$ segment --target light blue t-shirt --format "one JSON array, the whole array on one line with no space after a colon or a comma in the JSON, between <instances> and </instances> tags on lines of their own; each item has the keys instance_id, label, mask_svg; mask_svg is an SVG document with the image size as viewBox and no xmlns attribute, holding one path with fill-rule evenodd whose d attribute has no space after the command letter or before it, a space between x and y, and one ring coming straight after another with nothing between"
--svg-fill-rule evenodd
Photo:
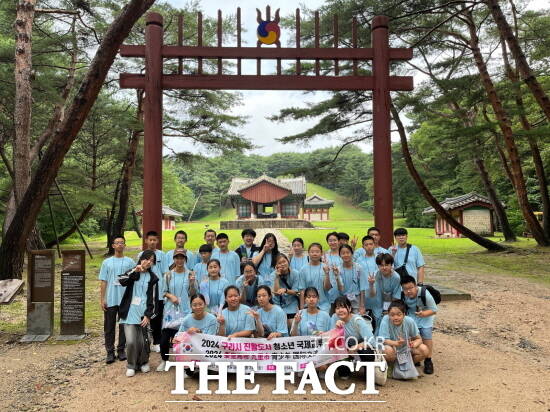
<instances>
[{"instance_id":1,"label":"light blue t-shirt","mask_svg":"<svg viewBox=\"0 0 550 412\"><path fill-rule=\"evenodd\" d=\"M332 269L331 270L330 275L331 279L331 283L332 287L327 293L330 303L334 303L335 300L340 296L340 292L337 288L335 281L334 275ZM328 252L324 254L330 267L334 266L338 266L342 265L342 258L338 255L333 255Z\"/></svg>"},{"instance_id":2,"label":"light blue t-shirt","mask_svg":"<svg viewBox=\"0 0 550 412\"><path fill-rule=\"evenodd\" d=\"M412 245L410 249L409 254L407 261L406 267L408 274L415 278L417 281L418 269L426 264L419 249L419 248L414 245ZM394 258L394 268L397 268L403 265L405 259L406 253L407 248L397 247L396 255L395 253Z\"/></svg>"},{"instance_id":3,"label":"light blue t-shirt","mask_svg":"<svg viewBox=\"0 0 550 412\"><path fill-rule=\"evenodd\" d=\"M193 327L201 330L203 334L216 335L218 328L218 323L216 317L210 313L206 313L202 319L198 320L193 317L193 314L189 314L185 316L181 325L180 326L179 332L184 332Z\"/></svg>"},{"instance_id":4,"label":"light blue t-shirt","mask_svg":"<svg viewBox=\"0 0 550 412\"><path fill-rule=\"evenodd\" d=\"M299 277L300 279L300 290L304 290L308 287L315 287L319 294L319 302L318 304L320 309L327 312L330 310L330 303L328 295L328 291L325 291L324 286L324 280L325 274L323 270L324 263L320 263L320 264L316 266L309 264L305 266L301 269Z\"/></svg>"},{"instance_id":5,"label":"light blue t-shirt","mask_svg":"<svg viewBox=\"0 0 550 412\"><path fill-rule=\"evenodd\" d=\"M105 300L108 307L119 306L126 287L121 286L118 280L118 276L123 274L135 267L135 263L130 257L117 257L113 256L104 260L102 263L99 274L99 279L107 282L106 291L106 298Z\"/></svg>"},{"instance_id":6,"label":"light blue t-shirt","mask_svg":"<svg viewBox=\"0 0 550 412\"><path fill-rule=\"evenodd\" d=\"M339 270L341 282L343 283L344 289L343 291L338 291L337 285L335 277L333 287L337 289L340 296L348 296L349 295L357 297L360 292L360 282L361 278L365 277L363 267L360 265L354 263L351 268L346 268L342 265L339 265Z\"/></svg>"},{"instance_id":7,"label":"light blue t-shirt","mask_svg":"<svg viewBox=\"0 0 550 412\"><path fill-rule=\"evenodd\" d=\"M124 319L120 319L119 323L126 324L140 324L147 306L147 291L151 275L147 272L142 272L139 279L133 283L132 298L127 317Z\"/></svg>"},{"instance_id":8,"label":"light blue t-shirt","mask_svg":"<svg viewBox=\"0 0 550 412\"><path fill-rule=\"evenodd\" d=\"M263 286L261 285L269 286L272 291L273 291L275 277L275 273L274 271L267 274L261 274L261 272L258 276L259 279L258 286Z\"/></svg>"},{"instance_id":9,"label":"light blue t-shirt","mask_svg":"<svg viewBox=\"0 0 550 412\"><path fill-rule=\"evenodd\" d=\"M370 309L374 311L376 304L376 297L370 297L370 286L368 282L368 278L369 274L374 276L378 270L378 267L375 262L376 256L365 256L356 262L361 265L363 269L362 273L362 277L360 279L360 290L364 292L365 298L365 308Z\"/></svg>"},{"instance_id":10,"label":"light blue t-shirt","mask_svg":"<svg viewBox=\"0 0 550 412\"><path fill-rule=\"evenodd\" d=\"M426 306L424 306L421 297L421 291L422 287L418 287L417 297L411 299L405 296L405 303L407 306L407 315L413 319L418 327L419 328L429 328L433 327L433 323L435 319L435 315L430 316L422 318L416 316L415 313L417 309L422 310L432 310L437 313L437 307L432 295L427 289L425 292L426 302Z\"/></svg>"},{"instance_id":11,"label":"light blue t-shirt","mask_svg":"<svg viewBox=\"0 0 550 412\"><path fill-rule=\"evenodd\" d=\"M151 268L151 271L156 275L159 280L158 287L160 292L164 287L164 282L163 275L168 269L169 265L167 261L166 256L160 249L155 250L156 262ZM137 260L139 264L139 259L142 255L143 251L138 254ZM162 300L161 296L159 296L159 300Z\"/></svg>"},{"instance_id":12,"label":"light blue t-shirt","mask_svg":"<svg viewBox=\"0 0 550 412\"><path fill-rule=\"evenodd\" d=\"M163 283L164 287L160 292L162 297L166 292L176 296L180 301L179 307L181 312L186 315L191 313L189 290L189 271L178 273L174 271L171 271L171 274L168 285L165 279ZM174 304L166 297L164 299L165 302L164 311L171 309ZM195 290L198 291L198 286L195 280Z\"/></svg>"},{"instance_id":13,"label":"light blue t-shirt","mask_svg":"<svg viewBox=\"0 0 550 412\"><path fill-rule=\"evenodd\" d=\"M293 314L297 312L299 303L299 297L295 295L285 294L280 296L278 295L273 295L273 299L274 303L278 305L283 309L285 313L289 314ZM299 274L296 270L291 269L289 274L285 275L284 277L286 284L279 279L279 288L289 289L296 291L300 290L300 283ZM275 277L275 270L272 275Z\"/></svg>"},{"instance_id":14,"label":"light blue t-shirt","mask_svg":"<svg viewBox=\"0 0 550 412\"><path fill-rule=\"evenodd\" d=\"M222 253L220 249L218 249L212 253L211 259L219 259L221 266L220 272L222 276L228 281L230 285L236 285L236 279L241 275L240 270L240 259L238 255L233 251L229 251L226 253Z\"/></svg>"},{"instance_id":15,"label":"light blue t-shirt","mask_svg":"<svg viewBox=\"0 0 550 412\"><path fill-rule=\"evenodd\" d=\"M258 273L265 276L270 275L273 270L273 267L271 266L272 260L272 253L270 252L264 254L261 262L258 267ZM260 253L258 251L254 252L253 257L257 256Z\"/></svg>"},{"instance_id":16,"label":"light blue t-shirt","mask_svg":"<svg viewBox=\"0 0 550 412\"><path fill-rule=\"evenodd\" d=\"M227 308L223 309L222 314L225 320L225 328L226 336L242 331L252 331L256 330L255 321L253 317L249 313L250 309L247 305L241 304L237 310L232 311Z\"/></svg>"},{"instance_id":17,"label":"light blue t-shirt","mask_svg":"<svg viewBox=\"0 0 550 412\"><path fill-rule=\"evenodd\" d=\"M207 280L200 283L199 288L200 292L206 299L208 308L211 313L218 313L219 308L221 303L223 303L225 298L224 293L225 288L229 285L228 281L224 278L220 278L215 280L208 278Z\"/></svg>"},{"instance_id":18,"label":"light blue t-shirt","mask_svg":"<svg viewBox=\"0 0 550 412\"><path fill-rule=\"evenodd\" d=\"M363 258L366 256L366 250L362 247L357 249L356 249L354 253L354 259L357 263L358 262ZM388 253L389 253L387 249L384 248L379 246L374 249L374 257L378 256L379 254Z\"/></svg>"},{"instance_id":19,"label":"light blue t-shirt","mask_svg":"<svg viewBox=\"0 0 550 412\"><path fill-rule=\"evenodd\" d=\"M393 340L399 340L399 336L405 339L416 337L419 336L419 332L418 328L413 319L412 320L409 316L405 316L401 325L396 327L390 320L388 315L385 315L382 319L381 323L378 329L378 335L384 339Z\"/></svg>"},{"instance_id":20,"label":"light blue t-shirt","mask_svg":"<svg viewBox=\"0 0 550 412\"><path fill-rule=\"evenodd\" d=\"M196 263L196 256L192 251L188 250L186 250L186 257L187 257L185 265L191 271ZM168 267L173 263L173 254L175 249L172 249L172 250L165 252L166 266L168 271Z\"/></svg>"},{"instance_id":21,"label":"light blue t-shirt","mask_svg":"<svg viewBox=\"0 0 550 412\"><path fill-rule=\"evenodd\" d=\"M308 256L304 254L300 257L292 256L290 260L290 268L293 269L298 272L306 265L308 264Z\"/></svg>"},{"instance_id":22,"label":"light blue t-shirt","mask_svg":"<svg viewBox=\"0 0 550 412\"><path fill-rule=\"evenodd\" d=\"M331 320L329 315L327 312L320 310L316 314L312 314L308 313L307 309L303 309L300 311L301 315L301 320L298 326L298 334L301 336L310 336L317 332L325 332L331 329ZM293 327L295 322L293 321Z\"/></svg>"},{"instance_id":23,"label":"light blue t-shirt","mask_svg":"<svg viewBox=\"0 0 550 412\"><path fill-rule=\"evenodd\" d=\"M373 337L372 325L360 316L358 315L354 315L344 324L345 334L345 338L353 336L359 341L357 342L367 341ZM335 312L331 318L331 329L336 328L336 323L339 319Z\"/></svg>"},{"instance_id":24,"label":"light blue t-shirt","mask_svg":"<svg viewBox=\"0 0 550 412\"><path fill-rule=\"evenodd\" d=\"M262 307L258 311L262 324L267 325L271 332L278 332L282 334L282 336L288 336L287 318L285 313L282 308L276 305L272 305L271 311L265 311Z\"/></svg>"},{"instance_id":25,"label":"light blue t-shirt","mask_svg":"<svg viewBox=\"0 0 550 412\"><path fill-rule=\"evenodd\" d=\"M195 273L195 277L199 283L206 280L208 277L207 265L206 263L198 262L193 268L193 269Z\"/></svg>"},{"instance_id":26,"label":"light blue t-shirt","mask_svg":"<svg viewBox=\"0 0 550 412\"><path fill-rule=\"evenodd\" d=\"M392 274L388 277L383 276L379 271L375 276L376 304L373 311L374 315L377 320L381 319L384 308L384 302L386 302L386 306L388 306L392 299L401 299L401 293L400 276L393 270Z\"/></svg>"}]
</instances>

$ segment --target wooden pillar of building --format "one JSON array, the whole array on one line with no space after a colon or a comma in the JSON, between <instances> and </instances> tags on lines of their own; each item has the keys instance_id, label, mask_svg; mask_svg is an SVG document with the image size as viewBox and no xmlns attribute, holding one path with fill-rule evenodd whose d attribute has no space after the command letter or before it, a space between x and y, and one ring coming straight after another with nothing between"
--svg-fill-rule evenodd
<instances>
[{"instance_id":1,"label":"wooden pillar of building","mask_svg":"<svg viewBox=\"0 0 550 412\"><path fill-rule=\"evenodd\" d=\"M282 218L282 212L281 205L281 201L279 201L281 200L277 201L277 218L280 219Z\"/></svg>"},{"instance_id":2,"label":"wooden pillar of building","mask_svg":"<svg viewBox=\"0 0 550 412\"><path fill-rule=\"evenodd\" d=\"M256 219L257 215L256 217L255 208L255 203L252 201L250 201L251 211L250 218L252 219Z\"/></svg>"},{"instance_id":3,"label":"wooden pillar of building","mask_svg":"<svg viewBox=\"0 0 550 412\"><path fill-rule=\"evenodd\" d=\"M157 13L148 13L147 18L145 36L145 95L143 119L144 125L144 148L143 171L143 234L153 230L159 233L159 240L158 249L162 248L162 135L162 79L163 61L162 57L163 35L163 17ZM145 235L142 241L145 242Z\"/></svg>"},{"instance_id":4,"label":"wooden pillar of building","mask_svg":"<svg viewBox=\"0 0 550 412\"><path fill-rule=\"evenodd\" d=\"M392 243L393 235L393 209L392 186L391 142L390 133L390 105L389 72L389 36L388 31L389 19L385 16L375 16L372 22L372 34L373 60L372 64L374 81L373 99L373 149L374 177L374 213L375 225L381 230L381 246L386 248Z\"/></svg>"}]
</instances>

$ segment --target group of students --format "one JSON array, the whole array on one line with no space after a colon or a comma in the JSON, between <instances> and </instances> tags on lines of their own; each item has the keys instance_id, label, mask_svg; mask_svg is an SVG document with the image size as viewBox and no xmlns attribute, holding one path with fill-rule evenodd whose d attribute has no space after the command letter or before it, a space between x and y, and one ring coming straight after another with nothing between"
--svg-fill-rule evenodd
<instances>
[{"instance_id":1,"label":"group of students","mask_svg":"<svg viewBox=\"0 0 550 412\"><path fill-rule=\"evenodd\" d=\"M328 251L320 243L311 243L305 251L302 238L294 239L288 256L280 252L275 235L271 233L265 235L258 247L255 243L256 233L250 228L242 232L243 243L234 251L230 250L228 235L209 229L204 234L204 243L196 253L186 249L187 234L180 230L174 235L175 249L165 253L157 249L158 233L148 232L145 239L147 249L138 254L137 265L131 258L124 256L125 238L117 235L112 241L115 254L103 262L99 276L101 281L100 304L104 311L106 362L113 363L116 358L127 361L126 376L134 376L136 371L149 372L149 350L160 352L162 360L156 371L164 371L173 337L179 332L201 333L231 337L263 337L270 339L285 336L315 335L336 328L344 328L345 337L355 337L358 344L348 349L366 360L373 359L372 350L367 343L374 336L382 337L387 362L395 361L401 349L408 348L417 366L423 360L425 374L433 374L432 349L432 329L437 307L433 297L424 285L424 261L419 248L409 244L406 228L396 229L394 233L396 244L387 250L380 246L380 230L373 226L361 240L361 247L354 249L358 240L343 233L331 232L326 237ZM119 338L115 357L115 331L118 319ZM350 376L344 369L342 379Z\"/></svg>"}]
</instances>

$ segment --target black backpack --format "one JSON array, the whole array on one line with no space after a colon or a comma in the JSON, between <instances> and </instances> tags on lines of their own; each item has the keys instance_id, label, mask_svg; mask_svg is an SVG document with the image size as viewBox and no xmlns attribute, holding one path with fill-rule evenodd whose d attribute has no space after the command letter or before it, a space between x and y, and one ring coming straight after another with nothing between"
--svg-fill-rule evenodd
<instances>
[{"instance_id":1,"label":"black backpack","mask_svg":"<svg viewBox=\"0 0 550 412\"><path fill-rule=\"evenodd\" d=\"M426 301L426 290L428 290L432 296L434 300L435 303L438 304L441 302L441 293L434 286L430 285L422 285L424 286L420 286L421 290L420 293L420 297L422 302L424 306L427 306ZM405 301L405 296L403 292L401 294L401 299L404 303Z\"/></svg>"}]
</instances>

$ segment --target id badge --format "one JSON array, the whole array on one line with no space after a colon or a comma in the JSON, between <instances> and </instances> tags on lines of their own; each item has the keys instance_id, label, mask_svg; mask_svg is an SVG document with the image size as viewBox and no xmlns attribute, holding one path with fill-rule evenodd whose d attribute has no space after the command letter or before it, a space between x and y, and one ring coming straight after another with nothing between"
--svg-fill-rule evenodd
<instances>
[{"instance_id":1,"label":"id badge","mask_svg":"<svg viewBox=\"0 0 550 412\"><path fill-rule=\"evenodd\" d=\"M383 304L383 311L386 312L387 312L391 303L392 302L386 301L384 301Z\"/></svg>"},{"instance_id":2,"label":"id badge","mask_svg":"<svg viewBox=\"0 0 550 412\"><path fill-rule=\"evenodd\" d=\"M117 277L113 282L113 285L116 286L121 286L120 282L119 281Z\"/></svg>"},{"instance_id":3,"label":"id badge","mask_svg":"<svg viewBox=\"0 0 550 412\"><path fill-rule=\"evenodd\" d=\"M137 296L136 296L132 298L131 304L134 305L140 305L141 303L141 297Z\"/></svg>"},{"instance_id":4,"label":"id badge","mask_svg":"<svg viewBox=\"0 0 550 412\"><path fill-rule=\"evenodd\" d=\"M350 293L348 294L346 294L346 297L351 301L349 302L354 302L357 298L358 297L354 294Z\"/></svg>"},{"instance_id":5,"label":"id badge","mask_svg":"<svg viewBox=\"0 0 550 412\"><path fill-rule=\"evenodd\" d=\"M407 352L397 352L397 360L398 364L402 365L406 363L407 363L408 359Z\"/></svg>"}]
</instances>

